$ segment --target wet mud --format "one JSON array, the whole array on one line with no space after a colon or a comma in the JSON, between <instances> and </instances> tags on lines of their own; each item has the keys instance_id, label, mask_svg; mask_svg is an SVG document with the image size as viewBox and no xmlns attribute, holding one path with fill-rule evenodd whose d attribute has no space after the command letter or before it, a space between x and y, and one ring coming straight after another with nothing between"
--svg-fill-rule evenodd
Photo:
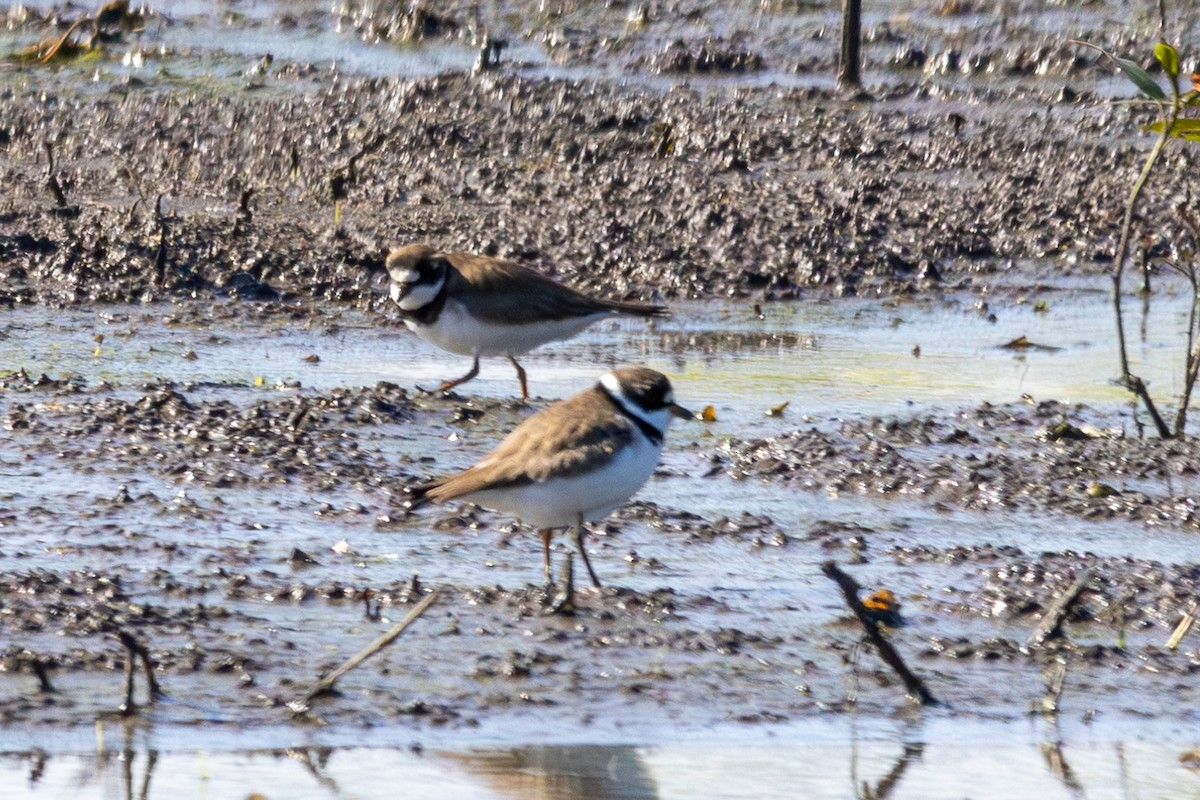
<instances>
[{"instance_id":1,"label":"wet mud","mask_svg":"<svg viewBox=\"0 0 1200 800\"><path fill-rule=\"evenodd\" d=\"M994 508L1055 514L1091 520L1124 519L1191 530L1197 528L1196 463L1200 450L1193 439L1162 440L1141 436L1129 417L1105 418L1092 409L1051 401L1018 406L985 406L938 418L926 416L882 419L849 420L831 430L807 429L767 439L730 442L719 459L730 476L787 482L836 495L841 493L920 498L922 502L983 511Z\"/></svg>"},{"instance_id":2,"label":"wet mud","mask_svg":"<svg viewBox=\"0 0 1200 800\"><path fill-rule=\"evenodd\" d=\"M1021 510L1044 519L1123 520L1191 530L1193 498L1185 489L1195 455L1188 443L1156 443L1109 434L1084 441L1055 441L1045 431L1086 410L1059 406L973 409L948 419L863 420L805 429L764 440L684 434L652 489L596 529L593 560L610 587L579 592L572 614L550 614L557 589L541 586L536 537L501 516L470 506L409 513L402 488L445 468L430 448L456 429L482 448L530 412L513 401L429 397L395 385L317 392L202 385L107 387L16 374L4 381L6 439L3 555L5 722L73 724L81 713L107 713L120 701L121 630L145 643L169 698L155 713L177 723L397 725L425 732L547 724L574 726L579 738L636 733L664 718L685 728L792 721L852 708L885 714L904 703L894 675L859 648L857 625L816 571L826 558L883 580L903 597L905 625L892 634L950 707L1012 719L1039 707L1044 671L1066 662L1074 691L1063 704L1073 714L1190 716L1178 693L1200 665L1194 647L1166 650L1165 637L1200 587L1200 570L1184 551L1168 561L1043 547L1033 534L1008 543L910 542L893 531L812 517L800 527L730 505L724 517L654 502L679 482L706 481L712 493L736 498L746 481L789 492L894 496L1001 519ZM442 598L406 638L298 716L293 705L315 679L395 622L431 588ZM1097 575L1066 621L1066 635L1038 648L1026 642L1055 601L1088 568ZM1108 496L1088 496L1088 482L1102 478L1114 488ZM555 545L556 566L565 567L566 545Z\"/></svg>"},{"instance_id":3,"label":"wet mud","mask_svg":"<svg viewBox=\"0 0 1200 800\"><path fill-rule=\"evenodd\" d=\"M0 379L0 564L0 723L69 725L116 708L127 657L114 635L124 630L145 643L169 698L155 712L170 723L380 727L412 733L570 730L567 740L653 738L665 724L687 729L782 723L854 708L887 716L905 703L894 676L857 646L861 636L817 565L831 558L883 581L905 599L897 641L951 709L1012 719L1043 708L1047 672L1066 664L1063 716L1195 720L1196 638L1171 651L1163 643L1200 586L1193 539L1169 558L1108 555L1019 541L914 543L901 531L808 516L802 525L737 505L748 484L786 497L867 497L929 512L1011 520L1013 514L1132 532L1196 534L1196 443L1141 438L1125 410L1047 401L807 423L770 437L753 430L682 433L650 490L597 528L593 561L610 586L580 593L573 614L550 614L534 537L501 516L471 507L408 513L402 489L450 467L437 448L462 439L476 458L531 409L469 391L440 398L391 382L320 389L150 378L116 383L25 371L13 363ZM857 295L951 297L995 304L1109 270L1123 198L1143 159L1145 111L1107 103L1107 66L1027 9L1026 25L990 30L974 15L894 16L872 23L868 93L848 98L817 77L833 71L828 17L785 2L726 27L720 7L704 3L613 9L529 11L482 21L456 5L421 16L344 2L334 16L374 47L478 46L502 39L498 66L419 78L347 75L284 59L204 86L171 75L167 56L149 79L72 66L6 65L0 119L0 305L104 310L109 303L136 303L223 337L223 319L324 320L349 307L386 317L380 270L387 247L412 240L510 257L611 297L724 298L741 305ZM317 678L399 619L424 590L442 597L410 634L300 715L291 705ZM1042 616L1087 568L1097 575L1056 639L1039 648L1026 643ZM671 500L673 488L698 480L730 500L727 514L699 513ZM1142 213L1152 220L1193 171L1186 155ZM331 17L282 14L246 26L332 28ZM715 357L740 346L736 333L679 340ZM1103 44L1116 34L1087 11L1070 34ZM10 28L27 37L49 17L10 13ZM603 64L627 80L569 75ZM47 70L80 70L49 94Z\"/></svg>"},{"instance_id":4,"label":"wet mud","mask_svg":"<svg viewBox=\"0 0 1200 800\"><path fill-rule=\"evenodd\" d=\"M871 29L886 45L867 47L871 93L850 99L819 85L788 86L785 77L831 73L829 20L781 10L746 17L773 69L764 85L735 82L735 68L714 69L723 81L690 83L700 64L730 60L678 37L651 62L684 48L690 67L646 68L636 56L599 52L550 60L577 68L615 59L629 70L627 82L541 77L517 59L494 69L413 79L312 74L296 86L295 64L271 63L248 89L244 75L199 85L171 78L171 52L152 61L152 78L123 79L117 64L62 68L93 80L46 94L46 67L12 64L0 101L0 178L8 189L0 206L0 264L4 302L69 303L225 296L249 299L378 302L367 289L387 247L412 239L506 256L547 269L585 288L620 296L724 296L983 291L1009 280L1026 289L1047 277L1027 271L1032 259L1055 273L1103 273L1111 260L1123 197L1141 165L1145 109L1106 102L1111 70L1101 56L1036 29L977 34L975 55L961 52L944 28L966 29L972 18L895 16ZM620 22L631 48L653 46L678 13L696 30L720 27L721 10L697 4L640 27ZM606 41L608 11L530 14L552 36L570 23L571 36ZM370 14L382 6L346 4L350 27L369 39L410 39ZM1164 173L1145 218L1161 215L1189 171L1186 153L1179 169ZM182 23L151 17L141 40L126 34L109 57L148 45ZM1071 34L1104 46L1114 31L1086 12ZM800 66L788 44L818 34L824 61ZM439 26L424 17L433 37L483 36L481 21ZM14 29L28 38L48 23L14 14ZM288 31L297 21L286 14L256 25ZM502 36L537 43L538 33L513 29ZM687 73L665 83L648 80L659 71ZM895 49L910 55L892 64Z\"/></svg>"}]
</instances>

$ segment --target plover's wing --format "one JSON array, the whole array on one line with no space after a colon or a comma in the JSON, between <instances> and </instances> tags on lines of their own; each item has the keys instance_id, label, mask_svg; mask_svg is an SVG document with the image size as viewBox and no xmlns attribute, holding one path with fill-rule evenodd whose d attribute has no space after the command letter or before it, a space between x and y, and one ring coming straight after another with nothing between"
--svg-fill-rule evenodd
<instances>
[{"instance_id":1,"label":"plover's wing","mask_svg":"<svg viewBox=\"0 0 1200 800\"><path fill-rule=\"evenodd\" d=\"M571 476L604 466L612 460L620 449L631 444L635 435L635 428L628 419L612 410L608 402L596 403L595 389L551 406L527 420L507 436L491 454L469 469L434 482L424 492L434 501L443 502L477 492Z\"/></svg>"},{"instance_id":2,"label":"plover's wing","mask_svg":"<svg viewBox=\"0 0 1200 800\"><path fill-rule=\"evenodd\" d=\"M661 316L667 313L665 307L593 298L556 281L541 273L512 262L467 254L445 255L458 274L452 278L451 290L475 317L490 323L526 324L584 318L594 315L616 312L644 316ZM460 284L455 285L459 281L470 286L469 290Z\"/></svg>"}]
</instances>

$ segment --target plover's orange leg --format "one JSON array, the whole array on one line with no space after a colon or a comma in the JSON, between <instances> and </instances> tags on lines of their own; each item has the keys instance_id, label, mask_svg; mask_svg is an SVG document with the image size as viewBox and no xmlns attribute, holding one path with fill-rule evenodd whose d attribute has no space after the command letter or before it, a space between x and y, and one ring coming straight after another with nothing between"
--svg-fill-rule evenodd
<instances>
[{"instance_id":1,"label":"plover's orange leg","mask_svg":"<svg viewBox=\"0 0 1200 800\"><path fill-rule=\"evenodd\" d=\"M550 553L550 545L553 533L553 529L546 528L540 531L543 543L544 567L544 571L546 583L549 586L553 584L552 567Z\"/></svg>"},{"instance_id":2,"label":"plover's orange leg","mask_svg":"<svg viewBox=\"0 0 1200 800\"><path fill-rule=\"evenodd\" d=\"M580 514L574 529L574 537L576 545L586 567L595 588L602 588L602 585L595 572L592 566L584 544L584 538L586 531L582 514Z\"/></svg>"},{"instance_id":3,"label":"plover's orange leg","mask_svg":"<svg viewBox=\"0 0 1200 800\"><path fill-rule=\"evenodd\" d=\"M476 356L471 369L468 373L458 379L445 381L439 387L438 392L446 392L454 388L475 378L478 374L480 365L480 361L478 356Z\"/></svg>"},{"instance_id":4,"label":"plover's orange leg","mask_svg":"<svg viewBox=\"0 0 1200 800\"><path fill-rule=\"evenodd\" d=\"M510 360L517 370L521 391L521 398L522 402L526 402L528 400L527 377L525 370L514 357L510 356Z\"/></svg>"}]
</instances>

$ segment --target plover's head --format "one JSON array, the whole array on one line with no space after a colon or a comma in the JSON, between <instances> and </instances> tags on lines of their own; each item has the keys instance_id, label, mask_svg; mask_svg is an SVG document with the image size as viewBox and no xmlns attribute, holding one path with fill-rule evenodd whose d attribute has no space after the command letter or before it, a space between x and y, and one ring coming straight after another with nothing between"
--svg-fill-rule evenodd
<instances>
[{"instance_id":1,"label":"plover's head","mask_svg":"<svg viewBox=\"0 0 1200 800\"><path fill-rule=\"evenodd\" d=\"M600 384L607 393L629 413L641 419L661 434L665 434L672 416L684 419L695 419L694 414L674 401L673 389L668 378L660 372L644 367L625 367L607 373L600 378Z\"/></svg>"},{"instance_id":2,"label":"plover's head","mask_svg":"<svg viewBox=\"0 0 1200 800\"><path fill-rule=\"evenodd\" d=\"M422 244L410 244L391 250L386 261L386 268L391 279L390 297L403 311L415 311L433 302L445 284L450 263L432 247Z\"/></svg>"}]
</instances>

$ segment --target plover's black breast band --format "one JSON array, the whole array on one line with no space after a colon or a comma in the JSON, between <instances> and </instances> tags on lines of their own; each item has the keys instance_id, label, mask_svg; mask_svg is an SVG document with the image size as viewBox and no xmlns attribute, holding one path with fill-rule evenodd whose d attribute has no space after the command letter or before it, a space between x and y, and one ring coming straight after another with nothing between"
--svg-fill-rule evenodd
<instances>
[{"instance_id":1,"label":"plover's black breast band","mask_svg":"<svg viewBox=\"0 0 1200 800\"><path fill-rule=\"evenodd\" d=\"M631 411L601 383L598 387L603 395L607 398L620 413L632 422L647 438L654 446L661 446L663 442L663 433L645 420Z\"/></svg>"}]
</instances>

